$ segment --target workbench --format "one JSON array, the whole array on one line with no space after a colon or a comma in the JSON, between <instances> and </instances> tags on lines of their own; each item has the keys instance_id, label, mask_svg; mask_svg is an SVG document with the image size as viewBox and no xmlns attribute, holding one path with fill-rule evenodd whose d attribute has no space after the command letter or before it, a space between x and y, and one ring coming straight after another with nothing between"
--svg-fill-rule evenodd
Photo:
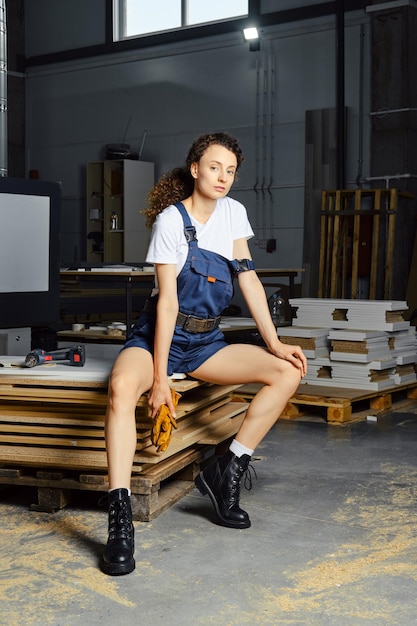
<instances>
[{"instance_id":1,"label":"workbench","mask_svg":"<svg viewBox=\"0 0 417 626\"><path fill-rule=\"evenodd\" d=\"M114 294L124 298L126 327L130 328L132 323L134 287L139 287L136 291L139 303L142 301L141 309L146 298L149 294L154 281L154 273L153 268L129 270L125 271L119 269L113 270L104 268L93 269L65 270L60 270L60 286L61 310L65 310L65 302L84 296L94 297L94 292L97 296L106 297L105 290L109 295L113 289ZM265 285L276 286L275 278L288 278L289 286L289 297L294 297L294 278L304 270L300 268L265 268L267 269L255 269L259 277L268 281Z\"/></svg>"},{"instance_id":2,"label":"workbench","mask_svg":"<svg viewBox=\"0 0 417 626\"><path fill-rule=\"evenodd\" d=\"M126 340L126 333L123 329L114 334L110 333L105 325L101 329L96 326L91 330L90 329L80 330L68 330L58 331L57 336L60 348L63 346L62 342L73 345L77 343L88 344L111 344L122 345ZM240 333L244 331L251 331L255 332L257 328L253 318L233 317L223 317L220 326L220 330L224 333L226 340L233 337L236 333Z\"/></svg>"}]
</instances>

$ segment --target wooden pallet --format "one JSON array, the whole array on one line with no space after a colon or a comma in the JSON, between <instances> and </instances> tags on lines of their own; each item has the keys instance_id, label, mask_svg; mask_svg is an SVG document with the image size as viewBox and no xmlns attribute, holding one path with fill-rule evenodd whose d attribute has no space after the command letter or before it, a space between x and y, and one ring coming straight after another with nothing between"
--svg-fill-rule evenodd
<instances>
[{"instance_id":1,"label":"wooden pallet","mask_svg":"<svg viewBox=\"0 0 417 626\"><path fill-rule=\"evenodd\" d=\"M131 485L133 519L140 521L150 521L164 511L194 488L194 480L203 464L214 454L214 447L196 445L169 458L156 465L152 464L144 465L141 473L133 477ZM61 509L70 503L74 492L82 490L98 492L96 502L108 489L108 478L106 472L99 472L86 474L71 471L49 470L37 470L33 468L11 467L0 467L0 484L7 485L36 487L38 502L31 505L31 510L53 513Z\"/></svg>"},{"instance_id":2,"label":"wooden pallet","mask_svg":"<svg viewBox=\"0 0 417 626\"><path fill-rule=\"evenodd\" d=\"M300 385L296 393L289 401L282 414L280 419L296 419L307 415L323 417L330 424L345 424L365 419L369 414L376 415L391 410L402 408L417 401L417 386L415 382L397 386L379 391L368 391L344 389L340 388L304 384ZM241 399L245 401L250 401L260 388L260 385L243 385L235 393L235 399Z\"/></svg>"},{"instance_id":3,"label":"wooden pallet","mask_svg":"<svg viewBox=\"0 0 417 626\"><path fill-rule=\"evenodd\" d=\"M38 488L38 502L33 508L50 511L61 509L68 503L73 491L83 489L99 491L107 491L107 461L104 431L104 416L107 399L107 380L82 379L82 372L70 371L69 379L61 378L57 367L57 379L53 378L55 370L46 370L45 378L23 371L15 376L0 375L0 484L8 484L32 486ZM238 430L245 416L247 404L233 401L232 395L237 386L216 385L188 379L172 381L172 386L182 395L177 408L177 427L166 452L158 453L151 442L151 422L146 397L140 398L136 410L137 445L132 470L132 500L135 518L144 521L152 519L194 487L193 480L203 459L213 453L215 446L233 437Z\"/></svg>"}]
</instances>

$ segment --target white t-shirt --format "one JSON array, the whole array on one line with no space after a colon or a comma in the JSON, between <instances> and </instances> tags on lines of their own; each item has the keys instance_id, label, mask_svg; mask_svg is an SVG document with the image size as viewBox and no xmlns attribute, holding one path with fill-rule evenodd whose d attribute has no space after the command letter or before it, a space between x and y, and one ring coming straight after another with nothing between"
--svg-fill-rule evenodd
<instances>
[{"instance_id":1,"label":"white t-shirt","mask_svg":"<svg viewBox=\"0 0 417 626\"><path fill-rule=\"evenodd\" d=\"M230 260L233 260L233 242L238 239L245 238L250 239L254 234L248 219L246 209L241 203L229 197L225 197L218 200L214 211L207 222L203 224L199 223L190 215L191 223L195 227L199 247L219 254ZM146 259L147 263L177 264L177 276L186 261L189 247L184 234L184 224L181 214L174 205L170 205L158 215L153 226L151 239Z\"/></svg>"}]
</instances>

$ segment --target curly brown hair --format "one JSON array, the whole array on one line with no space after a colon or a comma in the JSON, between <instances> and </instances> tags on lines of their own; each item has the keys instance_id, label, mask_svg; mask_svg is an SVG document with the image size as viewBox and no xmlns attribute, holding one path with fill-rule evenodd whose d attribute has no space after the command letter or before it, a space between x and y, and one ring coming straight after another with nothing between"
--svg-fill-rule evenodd
<instances>
[{"instance_id":1,"label":"curly brown hair","mask_svg":"<svg viewBox=\"0 0 417 626\"><path fill-rule=\"evenodd\" d=\"M190 196L194 189L194 179L190 172L191 163L198 163L205 152L210 145L220 145L233 152L237 160L237 172L244 158L237 140L232 136L223 132L217 132L218 133L205 134L197 138L190 147L184 166L175 168L162 176L147 196L148 208L141 211L146 217L146 226L151 228L158 214L164 210L167 206L183 200Z\"/></svg>"}]
</instances>

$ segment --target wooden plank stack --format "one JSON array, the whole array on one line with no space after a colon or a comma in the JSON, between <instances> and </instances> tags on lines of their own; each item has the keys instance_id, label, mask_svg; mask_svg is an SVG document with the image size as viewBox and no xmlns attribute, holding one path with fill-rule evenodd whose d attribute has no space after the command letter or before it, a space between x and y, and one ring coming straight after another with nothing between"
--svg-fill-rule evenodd
<instances>
[{"instance_id":1,"label":"wooden plank stack","mask_svg":"<svg viewBox=\"0 0 417 626\"><path fill-rule=\"evenodd\" d=\"M29 370L22 368L18 357L2 357L3 367L0 374L0 484L28 484L38 487L39 507L52 511L67 501L65 494L71 489L107 490L107 464L104 435L104 417L107 400L107 380L112 362L101 359L88 359L84 368L76 368L63 364L45 365ZM233 436L243 420L248 404L231 399L236 386L213 385L189 379L172 379L172 387L183 395L177 408L178 429L174 431L170 445L164 453L158 453L150 440L151 427L146 396L140 399L136 409L137 443L133 466L132 492L134 496L134 514L137 520L148 521L194 487L193 479L204 461L215 452L215 446ZM45 501L50 491L49 506Z\"/></svg>"}]
</instances>

